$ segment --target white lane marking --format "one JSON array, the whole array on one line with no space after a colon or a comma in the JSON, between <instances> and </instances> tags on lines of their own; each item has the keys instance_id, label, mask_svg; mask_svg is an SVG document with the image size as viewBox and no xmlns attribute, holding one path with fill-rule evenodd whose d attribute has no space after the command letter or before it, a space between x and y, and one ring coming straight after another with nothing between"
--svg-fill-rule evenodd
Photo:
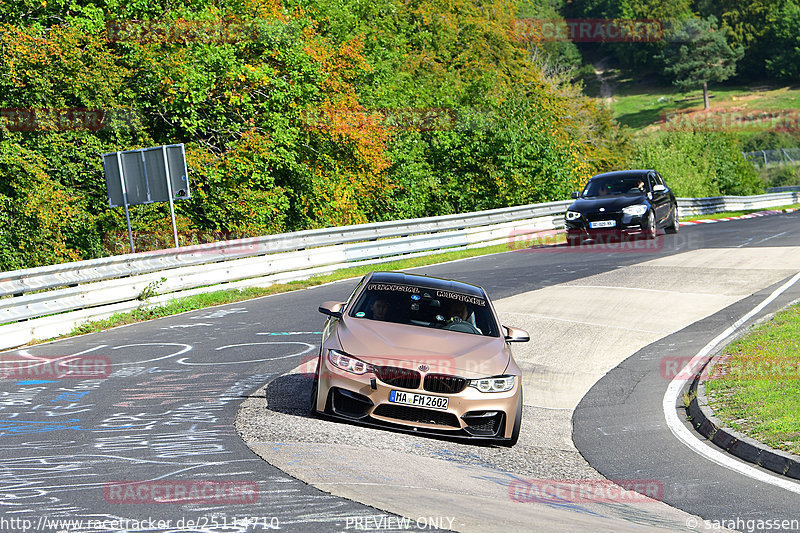
<instances>
[{"instance_id":1,"label":"white lane marking","mask_svg":"<svg viewBox=\"0 0 800 533\"><path fill-rule=\"evenodd\" d=\"M164 330L179 329L186 328L190 328L202 326L213 326L213 324L201 322L202 323L188 324L183 324L171 325L168 327L161 327L160 329Z\"/></svg>"},{"instance_id":2,"label":"white lane marking","mask_svg":"<svg viewBox=\"0 0 800 533\"><path fill-rule=\"evenodd\" d=\"M221 318L231 314L246 313L248 312L247 308L241 307L225 309L219 309L210 313L202 314L197 316L189 317L191 319L208 319Z\"/></svg>"},{"instance_id":3,"label":"white lane marking","mask_svg":"<svg viewBox=\"0 0 800 533\"><path fill-rule=\"evenodd\" d=\"M167 355L141 361L121 362L115 362L114 365L124 365L139 364L161 360L170 358L184 353L192 349L191 345L179 343L139 343L135 344L132 344L114 347L113 350L131 347L146 346L179 346L183 347L181 350Z\"/></svg>"},{"instance_id":4,"label":"white lane marking","mask_svg":"<svg viewBox=\"0 0 800 533\"><path fill-rule=\"evenodd\" d=\"M575 409L571 407L551 407L532 404L527 403L523 401L523 405L526 407L531 407L539 409L550 410L559 410L572 411Z\"/></svg>"},{"instance_id":5,"label":"white lane marking","mask_svg":"<svg viewBox=\"0 0 800 533\"><path fill-rule=\"evenodd\" d=\"M767 237L756 242L755 244L759 244L766 241L783 235L788 233L788 231L786 231L781 233Z\"/></svg>"},{"instance_id":6,"label":"white lane marking","mask_svg":"<svg viewBox=\"0 0 800 533\"><path fill-rule=\"evenodd\" d=\"M321 334L321 331L294 331L290 332L257 332L256 335L277 336L302 335L313 334Z\"/></svg>"},{"instance_id":7,"label":"white lane marking","mask_svg":"<svg viewBox=\"0 0 800 533\"><path fill-rule=\"evenodd\" d=\"M676 405L680 391L685 383L685 379L676 377L670 384L664 396L662 406L667 424L673 434L694 452L719 465L756 480L776 486L795 493L800 494L800 484L760 470L754 467L740 462L729 455L711 447L700 440L683 425L678 416ZM689 375L712 350L731 335L743 324L798 281L800 277L799 272L783 285L774 291L770 296L707 344L688 362L679 375L684 376Z\"/></svg>"},{"instance_id":8,"label":"white lane marking","mask_svg":"<svg viewBox=\"0 0 800 533\"><path fill-rule=\"evenodd\" d=\"M49 356L39 356L31 354L27 349L18 350L17 353L26 358L30 358L30 362L33 363L24 367L26 369L32 368L43 365L52 363L55 361L61 361L89 353L107 346L108 345L98 345L98 346L81 351L74 354L53 357Z\"/></svg>"},{"instance_id":9,"label":"white lane marking","mask_svg":"<svg viewBox=\"0 0 800 533\"><path fill-rule=\"evenodd\" d=\"M190 366L213 366L227 364L237 364L263 362L278 360L303 355L315 349L316 345L300 342L262 342L258 343L247 343L227 345L216 348L218 350L243 346L268 345L277 345L296 344L306 346L305 350L287 355L277 357L238 361L219 361L207 363L195 363L187 362L187 358L183 358L176 361L179 364Z\"/></svg>"}]
</instances>

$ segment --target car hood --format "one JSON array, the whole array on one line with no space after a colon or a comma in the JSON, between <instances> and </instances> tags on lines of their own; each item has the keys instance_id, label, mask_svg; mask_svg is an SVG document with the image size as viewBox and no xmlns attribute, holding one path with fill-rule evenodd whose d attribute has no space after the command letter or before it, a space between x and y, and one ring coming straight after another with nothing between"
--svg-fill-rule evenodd
<instances>
[{"instance_id":1,"label":"car hood","mask_svg":"<svg viewBox=\"0 0 800 533\"><path fill-rule=\"evenodd\" d=\"M373 365L419 369L419 365L425 365L429 368L423 371L433 373L456 374L468 378L477 378L504 374L512 355L503 337L491 337L424 327L399 324L362 319L341 320L337 329L339 344L343 351Z\"/></svg>"},{"instance_id":2,"label":"car hood","mask_svg":"<svg viewBox=\"0 0 800 533\"><path fill-rule=\"evenodd\" d=\"M601 208L614 212L619 211L623 208L632 205L649 203L645 194L625 194L621 195L598 197L580 198L571 204L568 210L584 213L597 211Z\"/></svg>"}]
</instances>

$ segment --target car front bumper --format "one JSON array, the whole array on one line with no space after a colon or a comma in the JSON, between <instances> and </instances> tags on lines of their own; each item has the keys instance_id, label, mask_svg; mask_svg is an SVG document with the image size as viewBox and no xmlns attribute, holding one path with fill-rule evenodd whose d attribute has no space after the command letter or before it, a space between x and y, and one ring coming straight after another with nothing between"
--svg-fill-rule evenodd
<instances>
[{"instance_id":1,"label":"car front bumper","mask_svg":"<svg viewBox=\"0 0 800 533\"><path fill-rule=\"evenodd\" d=\"M580 237L584 239L598 240L602 240L610 238L618 238L622 236L632 236L645 234L647 225L647 221L645 216L636 216L616 213L601 220L611 220L615 223L613 227L591 228L590 223L598 221L590 221L583 218L569 221L565 221L565 229L569 237Z\"/></svg>"},{"instance_id":2,"label":"car front bumper","mask_svg":"<svg viewBox=\"0 0 800 533\"><path fill-rule=\"evenodd\" d=\"M370 372L360 375L349 373L333 366L325 357L321 357L323 366L318 375L318 390L316 410L327 415L371 425L389 426L414 432L470 438L499 440L510 439L517 416L521 390L520 376L516 376L514 386L510 391L484 393L469 385L460 392L449 394L424 390L421 380L420 388L412 389L389 385ZM435 409L392 402L390 396L392 390L412 394L448 399L447 409Z\"/></svg>"}]
</instances>

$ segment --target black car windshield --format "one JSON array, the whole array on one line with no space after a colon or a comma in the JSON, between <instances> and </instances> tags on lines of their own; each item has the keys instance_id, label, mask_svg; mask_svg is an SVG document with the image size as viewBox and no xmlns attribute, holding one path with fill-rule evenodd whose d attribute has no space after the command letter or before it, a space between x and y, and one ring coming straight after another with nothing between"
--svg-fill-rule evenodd
<instances>
[{"instance_id":1,"label":"black car windshield","mask_svg":"<svg viewBox=\"0 0 800 533\"><path fill-rule=\"evenodd\" d=\"M589 180L580 197L589 197L608 196L628 194L643 194L646 190L646 175L628 175L622 176L595 178Z\"/></svg>"},{"instance_id":2,"label":"black car windshield","mask_svg":"<svg viewBox=\"0 0 800 533\"><path fill-rule=\"evenodd\" d=\"M499 337L499 329L486 299L479 296L458 293L446 290L394 283L370 283L361 295L349 314L350 317L390 322L429 328L439 328L445 330L471 334L495 337Z\"/></svg>"}]
</instances>

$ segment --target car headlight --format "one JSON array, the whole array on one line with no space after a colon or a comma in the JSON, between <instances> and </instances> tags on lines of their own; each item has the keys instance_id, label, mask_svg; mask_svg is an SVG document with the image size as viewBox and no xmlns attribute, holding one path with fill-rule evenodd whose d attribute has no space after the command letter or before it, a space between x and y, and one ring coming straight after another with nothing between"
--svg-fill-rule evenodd
<instances>
[{"instance_id":1,"label":"car headlight","mask_svg":"<svg viewBox=\"0 0 800 533\"><path fill-rule=\"evenodd\" d=\"M575 211L571 211L567 210L565 216L566 220L570 221L573 220L577 219L581 217L581 213Z\"/></svg>"},{"instance_id":2,"label":"car headlight","mask_svg":"<svg viewBox=\"0 0 800 533\"><path fill-rule=\"evenodd\" d=\"M470 380L469 385L470 386L475 388L482 392L488 393L491 392L505 392L511 390L514 386L515 380L515 376L500 376L496 377L476 379Z\"/></svg>"},{"instance_id":3,"label":"car headlight","mask_svg":"<svg viewBox=\"0 0 800 533\"><path fill-rule=\"evenodd\" d=\"M371 371L371 365L349 355L343 352L332 349L328 351L328 360L336 367L347 372L361 375Z\"/></svg>"},{"instance_id":4,"label":"car headlight","mask_svg":"<svg viewBox=\"0 0 800 533\"><path fill-rule=\"evenodd\" d=\"M634 205L628 206L622 209L622 212L626 214L636 216L640 216L644 214L648 210L648 206L643 204Z\"/></svg>"}]
</instances>

